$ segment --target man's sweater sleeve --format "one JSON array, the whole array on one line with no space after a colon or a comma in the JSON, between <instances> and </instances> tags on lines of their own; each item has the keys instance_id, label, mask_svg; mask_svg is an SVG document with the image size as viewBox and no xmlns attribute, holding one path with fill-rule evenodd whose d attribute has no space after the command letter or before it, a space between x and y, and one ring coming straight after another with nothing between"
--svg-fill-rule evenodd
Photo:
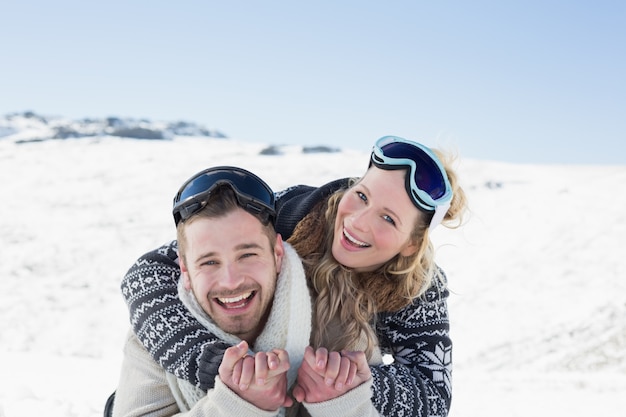
<instances>
[{"instance_id":1,"label":"man's sweater sleeve","mask_svg":"<svg viewBox=\"0 0 626 417\"><path fill-rule=\"evenodd\" d=\"M130 417L143 416L164 417L173 416L188 417L219 416L258 417L275 417L279 411L269 411L263 410L244 400L222 383L220 379L216 377L214 389L209 390L198 402L182 412L164 369L151 359L148 353L132 333L128 338L124 350L125 356L113 410L113 417ZM182 408L188 408L185 404ZM176 389L179 394L180 390Z\"/></svg>"},{"instance_id":2,"label":"man's sweater sleeve","mask_svg":"<svg viewBox=\"0 0 626 417\"><path fill-rule=\"evenodd\" d=\"M319 403L302 403L312 417L334 417L338 416L347 417L379 417L380 415L370 399L371 395L372 379L368 380L370 381L365 382L349 391L337 398Z\"/></svg>"}]
</instances>

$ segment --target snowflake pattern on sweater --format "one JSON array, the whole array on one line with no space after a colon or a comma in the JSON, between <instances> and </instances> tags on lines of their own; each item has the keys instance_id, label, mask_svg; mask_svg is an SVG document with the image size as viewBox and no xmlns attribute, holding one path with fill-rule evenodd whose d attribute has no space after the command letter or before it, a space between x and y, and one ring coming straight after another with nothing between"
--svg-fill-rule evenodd
<instances>
[{"instance_id":1,"label":"snowflake pattern on sweater","mask_svg":"<svg viewBox=\"0 0 626 417\"><path fill-rule=\"evenodd\" d=\"M447 416L451 399L452 345L449 335L449 322L446 303L448 292L444 287L445 275L439 270L442 281L438 281L431 286L424 295L405 308L397 312L379 314L376 328L382 350L394 357L394 364L387 366L383 365L371 367L374 380L372 398L377 409L385 416Z\"/></svg>"}]
</instances>

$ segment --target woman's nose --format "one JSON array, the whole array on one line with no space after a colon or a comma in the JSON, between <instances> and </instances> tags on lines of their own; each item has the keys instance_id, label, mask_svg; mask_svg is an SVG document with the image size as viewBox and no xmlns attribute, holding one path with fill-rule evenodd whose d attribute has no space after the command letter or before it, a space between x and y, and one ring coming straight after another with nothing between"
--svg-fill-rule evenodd
<instances>
[{"instance_id":1,"label":"woman's nose","mask_svg":"<svg viewBox=\"0 0 626 417\"><path fill-rule=\"evenodd\" d=\"M369 228L369 212L367 209L363 209L354 212L351 216L351 224L354 229L361 231L367 231Z\"/></svg>"}]
</instances>

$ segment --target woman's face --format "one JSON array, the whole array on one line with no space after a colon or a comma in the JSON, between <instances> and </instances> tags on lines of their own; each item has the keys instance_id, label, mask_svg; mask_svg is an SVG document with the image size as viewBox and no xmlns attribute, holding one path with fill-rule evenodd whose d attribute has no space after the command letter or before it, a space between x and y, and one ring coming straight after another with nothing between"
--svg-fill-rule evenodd
<instances>
[{"instance_id":1,"label":"woman's face","mask_svg":"<svg viewBox=\"0 0 626 417\"><path fill-rule=\"evenodd\" d=\"M343 265L361 272L374 270L399 253L405 256L413 254L419 246L410 239L420 213L410 200L404 185L406 170L383 170L372 166L361 179L361 180L346 192L339 203L335 222L332 252L335 259Z\"/></svg>"}]
</instances>

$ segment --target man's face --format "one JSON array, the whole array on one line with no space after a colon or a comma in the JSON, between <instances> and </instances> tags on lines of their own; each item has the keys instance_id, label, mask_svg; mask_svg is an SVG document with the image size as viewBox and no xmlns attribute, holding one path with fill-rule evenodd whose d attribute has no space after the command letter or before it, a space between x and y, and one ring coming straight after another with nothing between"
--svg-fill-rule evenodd
<instances>
[{"instance_id":1,"label":"man's face","mask_svg":"<svg viewBox=\"0 0 626 417\"><path fill-rule=\"evenodd\" d=\"M186 226L186 265L181 265L185 288L191 289L202 308L216 323L222 329L252 343L261 331L269 313L275 290L277 275L280 268L284 251L281 238L277 235L276 242L270 242L260 221L242 209L238 209L223 217L210 219L206 218L196 218Z\"/></svg>"}]
</instances>

